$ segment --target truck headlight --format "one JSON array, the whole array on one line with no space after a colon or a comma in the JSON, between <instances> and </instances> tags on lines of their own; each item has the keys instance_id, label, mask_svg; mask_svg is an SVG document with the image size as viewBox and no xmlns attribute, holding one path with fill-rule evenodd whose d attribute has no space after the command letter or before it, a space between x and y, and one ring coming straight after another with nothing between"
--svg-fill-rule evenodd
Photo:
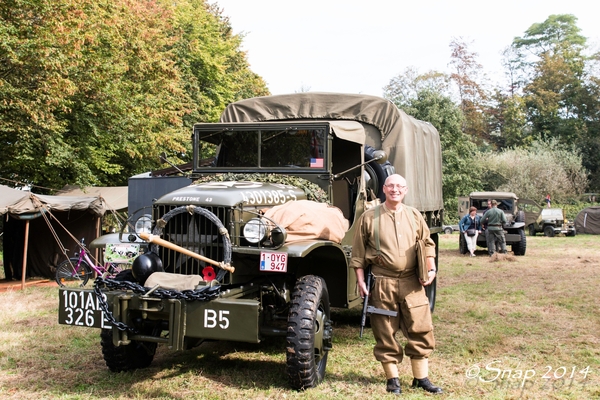
<instances>
[{"instance_id":1,"label":"truck headlight","mask_svg":"<svg viewBox=\"0 0 600 400\"><path fill-rule=\"evenodd\" d=\"M152 224L152 220L150 215L148 214L143 215L143 216L136 220L135 225L135 231L138 235L141 233L146 233L150 234L151 232Z\"/></svg>"},{"instance_id":2,"label":"truck headlight","mask_svg":"<svg viewBox=\"0 0 600 400\"><path fill-rule=\"evenodd\" d=\"M257 218L251 218L245 225L243 229L243 234L245 239L250 243L255 244L260 242L266 239L268 231L267 226L261 219Z\"/></svg>"}]
</instances>

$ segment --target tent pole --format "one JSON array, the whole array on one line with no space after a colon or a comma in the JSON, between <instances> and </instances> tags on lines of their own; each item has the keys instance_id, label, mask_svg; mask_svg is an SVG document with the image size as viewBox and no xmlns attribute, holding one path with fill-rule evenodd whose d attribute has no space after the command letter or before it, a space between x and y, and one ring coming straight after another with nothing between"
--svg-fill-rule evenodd
<instances>
[{"instance_id":1,"label":"tent pole","mask_svg":"<svg viewBox=\"0 0 600 400\"><path fill-rule=\"evenodd\" d=\"M23 262L22 266L21 289L24 290L25 286L26 275L27 261L28 245L29 225L30 221L26 220L25 228L24 241Z\"/></svg>"},{"instance_id":2,"label":"tent pole","mask_svg":"<svg viewBox=\"0 0 600 400\"><path fill-rule=\"evenodd\" d=\"M96 238L100 237L101 235L101 217L98 217L97 215L96 224ZM95 259L98 260L99 260L99 251L101 251L97 248L96 247L94 254ZM95 261L98 262L99 264L99 261Z\"/></svg>"}]
</instances>

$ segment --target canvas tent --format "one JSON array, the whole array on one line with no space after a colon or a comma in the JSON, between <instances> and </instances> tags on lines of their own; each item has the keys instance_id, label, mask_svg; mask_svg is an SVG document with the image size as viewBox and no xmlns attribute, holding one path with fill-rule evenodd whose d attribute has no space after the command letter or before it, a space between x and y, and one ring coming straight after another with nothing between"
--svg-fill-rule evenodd
<instances>
[{"instance_id":1,"label":"canvas tent","mask_svg":"<svg viewBox=\"0 0 600 400\"><path fill-rule=\"evenodd\" d=\"M53 278L53 268L64 259L63 246L69 250L68 255L72 255L77 248L77 244L73 238L85 238L87 243L99 236L101 218L109 208L108 203L123 205L115 197L108 201L101 195L75 196L71 195L49 196L14 189L0 185L0 213L3 217L3 249L5 273L8 265L14 272L13 279L21 279L23 286L27 276L36 276Z\"/></svg>"},{"instance_id":2,"label":"canvas tent","mask_svg":"<svg viewBox=\"0 0 600 400\"><path fill-rule=\"evenodd\" d=\"M579 212L575 220L575 227L577 233L600 234L600 206L591 206L593 207L588 207Z\"/></svg>"}]
</instances>

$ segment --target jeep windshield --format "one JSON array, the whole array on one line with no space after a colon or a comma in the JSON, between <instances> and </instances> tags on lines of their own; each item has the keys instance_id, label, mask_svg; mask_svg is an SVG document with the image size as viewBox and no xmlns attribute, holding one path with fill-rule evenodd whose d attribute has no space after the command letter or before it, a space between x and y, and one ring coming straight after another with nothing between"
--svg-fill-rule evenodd
<instances>
[{"instance_id":1,"label":"jeep windshield","mask_svg":"<svg viewBox=\"0 0 600 400\"><path fill-rule=\"evenodd\" d=\"M514 199L496 199L497 203L498 203L497 208L498 208L504 211L512 211L514 206ZM488 199L472 199L472 206L474 206L481 212L485 212L488 208L487 203Z\"/></svg>"},{"instance_id":2,"label":"jeep windshield","mask_svg":"<svg viewBox=\"0 0 600 400\"><path fill-rule=\"evenodd\" d=\"M247 124L241 123L203 127L196 127L194 133L196 169L200 170L208 168L217 169L261 169L282 170L291 169L322 170L326 167L326 136L328 132L328 125L276 124Z\"/></svg>"}]
</instances>

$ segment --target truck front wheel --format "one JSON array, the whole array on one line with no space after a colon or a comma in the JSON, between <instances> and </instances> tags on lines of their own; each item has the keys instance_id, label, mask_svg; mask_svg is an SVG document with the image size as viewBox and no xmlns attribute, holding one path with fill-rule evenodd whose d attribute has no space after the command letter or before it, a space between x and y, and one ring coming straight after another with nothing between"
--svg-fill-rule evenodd
<instances>
[{"instance_id":1,"label":"truck front wheel","mask_svg":"<svg viewBox=\"0 0 600 400\"><path fill-rule=\"evenodd\" d=\"M128 371L148 367L153 360L157 347L157 343L132 341L129 345L114 346L113 341L113 334L111 329L101 329L101 343L103 356L106 364L110 371L115 372Z\"/></svg>"},{"instance_id":2,"label":"truck front wheel","mask_svg":"<svg viewBox=\"0 0 600 400\"><path fill-rule=\"evenodd\" d=\"M286 354L287 358L287 372L291 386L298 391L317 386L323 379L326 368L328 353L332 345L332 327L330 317L329 295L325 281L321 278L313 275L307 275L297 280L292 295L288 319Z\"/></svg>"},{"instance_id":3,"label":"truck front wheel","mask_svg":"<svg viewBox=\"0 0 600 400\"><path fill-rule=\"evenodd\" d=\"M544 229L544 235L548 237L554 237L554 228L551 226L545 226Z\"/></svg>"}]
</instances>

